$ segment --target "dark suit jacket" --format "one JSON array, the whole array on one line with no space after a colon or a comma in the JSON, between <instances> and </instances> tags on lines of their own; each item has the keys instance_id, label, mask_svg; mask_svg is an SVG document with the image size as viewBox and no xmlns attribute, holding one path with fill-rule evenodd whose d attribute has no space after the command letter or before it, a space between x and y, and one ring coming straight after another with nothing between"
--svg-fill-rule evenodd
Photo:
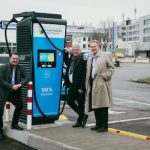
<instances>
[{"instance_id":1,"label":"dark suit jacket","mask_svg":"<svg viewBox=\"0 0 150 150\"><path fill-rule=\"evenodd\" d=\"M76 90L81 89L85 91L85 86L86 70L86 63L84 59L83 61L83 57L79 57L81 58L77 60L73 68L73 84L70 86L72 86L74 91L78 91ZM65 82L70 85L71 83L69 81L69 74L68 74L71 63L70 62L68 67L67 65L66 79L65 77L66 81Z\"/></svg>"},{"instance_id":2,"label":"dark suit jacket","mask_svg":"<svg viewBox=\"0 0 150 150\"><path fill-rule=\"evenodd\" d=\"M6 101L9 94L12 90L13 85L11 84L12 74L12 69L10 65L11 64L8 64L0 66L0 107L2 110L4 106ZM19 83L23 85L21 86L23 86L28 83L29 79L29 77L27 75L25 70L19 65L18 65L16 69L16 76L15 74L16 79L15 77L16 84L20 84Z\"/></svg>"}]
</instances>

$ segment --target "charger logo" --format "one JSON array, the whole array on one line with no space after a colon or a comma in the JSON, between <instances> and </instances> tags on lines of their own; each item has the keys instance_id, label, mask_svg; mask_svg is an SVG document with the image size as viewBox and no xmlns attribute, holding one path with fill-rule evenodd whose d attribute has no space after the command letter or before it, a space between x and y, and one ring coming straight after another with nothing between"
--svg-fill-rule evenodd
<instances>
[{"instance_id":1,"label":"charger logo","mask_svg":"<svg viewBox=\"0 0 150 150\"><path fill-rule=\"evenodd\" d=\"M51 24L42 24L43 27L45 31L49 37L58 38L64 38L65 36L65 25ZM43 37L44 36L43 31L41 28L38 24L34 24L34 37Z\"/></svg>"},{"instance_id":2,"label":"charger logo","mask_svg":"<svg viewBox=\"0 0 150 150\"><path fill-rule=\"evenodd\" d=\"M38 31L41 35L42 34L44 33L40 26L38 26Z\"/></svg>"}]
</instances>

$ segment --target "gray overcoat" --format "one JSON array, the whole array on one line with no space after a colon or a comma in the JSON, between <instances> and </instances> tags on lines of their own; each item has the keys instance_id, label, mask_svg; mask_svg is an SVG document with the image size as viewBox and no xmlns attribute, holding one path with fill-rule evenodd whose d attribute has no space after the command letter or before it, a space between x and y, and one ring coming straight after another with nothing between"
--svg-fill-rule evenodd
<instances>
[{"instance_id":1,"label":"gray overcoat","mask_svg":"<svg viewBox=\"0 0 150 150\"><path fill-rule=\"evenodd\" d=\"M87 61L87 65L86 82L86 109L87 111L91 111L90 107L91 108L92 106L92 109L104 107L111 107L112 105L112 95L111 78L112 77L114 70L114 64L109 54L108 53L99 51L96 57L95 70L94 78L93 81L91 101L91 107L89 106L90 104L89 102L90 98L90 96L89 98L91 88L90 81L90 74L92 59L90 59Z\"/></svg>"}]
</instances>

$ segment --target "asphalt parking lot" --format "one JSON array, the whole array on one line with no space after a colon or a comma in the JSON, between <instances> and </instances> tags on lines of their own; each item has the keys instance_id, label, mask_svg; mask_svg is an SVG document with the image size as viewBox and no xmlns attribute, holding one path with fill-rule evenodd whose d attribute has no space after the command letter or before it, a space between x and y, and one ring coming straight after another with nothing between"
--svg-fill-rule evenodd
<instances>
[{"instance_id":1,"label":"asphalt parking lot","mask_svg":"<svg viewBox=\"0 0 150 150\"><path fill-rule=\"evenodd\" d=\"M147 136L150 136L150 129L149 131L150 123L150 116L149 112L150 108L150 85L141 84L133 82L132 81L133 79L137 79L149 76L150 74L150 64L121 64L121 66L117 68L116 67L115 73L113 77L112 83L113 91L113 98L114 104L113 108L110 109L109 114L109 128L113 128L117 130L121 130L129 132ZM33 150L32 148L28 147L10 139L6 139L5 141L1 141L0 146L0 150L9 150L10 148L16 150L22 150L26 149ZM63 113L63 114L68 117L68 120L74 122L76 119L76 115L67 105ZM92 126L94 125L95 121L93 113L90 113L87 125L87 127Z\"/></svg>"},{"instance_id":2,"label":"asphalt parking lot","mask_svg":"<svg viewBox=\"0 0 150 150\"><path fill-rule=\"evenodd\" d=\"M0 141L0 150L36 150L27 146L12 139L6 137L6 139L2 141Z\"/></svg>"},{"instance_id":3,"label":"asphalt parking lot","mask_svg":"<svg viewBox=\"0 0 150 150\"><path fill-rule=\"evenodd\" d=\"M144 78L150 76L150 64L130 63L122 63L121 62L120 67L116 67L114 75L112 79L113 99L114 106L110 109L109 114L109 127L112 128L118 129L138 134L150 136L150 129L149 131L150 123L150 85L148 84L144 84L133 82L131 81L134 80L138 80L136 79ZM76 114L67 106L64 112L64 113L69 119L70 120L74 122L76 119ZM95 121L95 119L93 113L89 113L90 116L88 120L88 126L90 126L94 125Z\"/></svg>"}]
</instances>

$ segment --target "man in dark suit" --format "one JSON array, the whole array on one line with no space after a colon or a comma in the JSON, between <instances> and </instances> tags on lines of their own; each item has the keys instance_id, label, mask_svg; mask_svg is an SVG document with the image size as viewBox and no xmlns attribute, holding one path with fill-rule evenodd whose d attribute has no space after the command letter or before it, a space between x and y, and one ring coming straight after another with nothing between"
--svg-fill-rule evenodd
<instances>
[{"instance_id":1,"label":"man in dark suit","mask_svg":"<svg viewBox=\"0 0 150 150\"><path fill-rule=\"evenodd\" d=\"M85 103L85 87L86 69L86 63L83 59L83 57L81 53L79 45L74 45L73 48L71 61L68 67L67 66L66 80L67 86L69 82L69 89L67 101L68 105L78 114L78 118L76 124L72 126L74 127L84 127L86 123L86 121L88 117L89 116L84 113Z\"/></svg>"},{"instance_id":2,"label":"man in dark suit","mask_svg":"<svg viewBox=\"0 0 150 150\"><path fill-rule=\"evenodd\" d=\"M19 130L23 130L18 124L22 108L23 105L21 95L21 87L28 83L29 79L29 78L26 74L25 70L19 65L18 66L19 60L19 55L16 53L12 53L11 55L10 53L9 63L5 65L0 66L0 140L2 140L4 139L3 128L3 119L2 119L4 108L6 101L8 101L12 103L15 107L11 127L13 129Z\"/></svg>"}]
</instances>

